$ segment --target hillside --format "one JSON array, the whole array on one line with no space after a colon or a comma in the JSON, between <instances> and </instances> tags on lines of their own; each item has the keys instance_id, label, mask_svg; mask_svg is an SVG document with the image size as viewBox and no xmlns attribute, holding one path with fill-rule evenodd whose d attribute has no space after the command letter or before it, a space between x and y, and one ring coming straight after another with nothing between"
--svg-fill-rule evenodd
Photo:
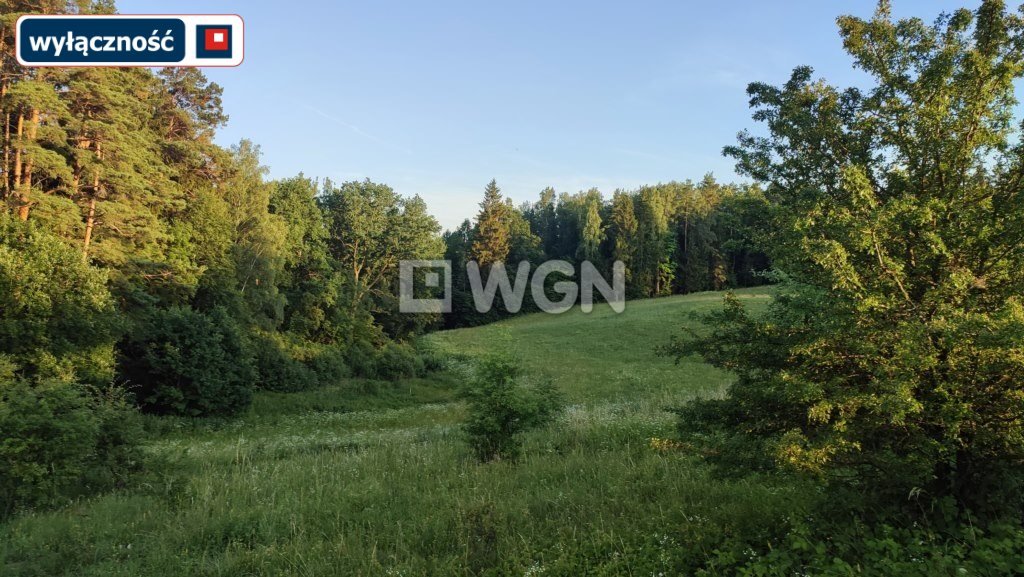
<instances>
[{"instance_id":1,"label":"hillside","mask_svg":"<svg viewBox=\"0 0 1024 577\"><path fill-rule=\"evenodd\" d=\"M583 314L578 307L562 315L531 314L484 326L436 333L426 337L445 351L473 356L499 350L507 351L524 362L528 370L549 376L576 402L634 400L644 397L719 391L727 382L727 376L701 363L683 363L680 367L657 355L656 349L666 343L670 335L680 334L683 326L691 324L690 313L719 307L721 300L721 293L700 293L628 302L625 312L617 315L609 307L599 305L589 314ZM767 301L768 289L742 289L735 293L755 306Z\"/></svg>"},{"instance_id":2,"label":"hillside","mask_svg":"<svg viewBox=\"0 0 1024 577\"><path fill-rule=\"evenodd\" d=\"M246 417L219 425L165 418L149 421L155 435L146 448L162 466L141 485L91 499L64 510L25 515L0 528L0 555L5 575L213 575L242 574L345 575L459 573L464 566L518 573L573 574L583 565L616 574L626 567L665 571L696 561L702 541L741 524L749 531L792 507L793 492L739 482L712 481L684 454L654 450L649 439L672 434L672 416L663 410L699 391L719 391L728 377L694 361L678 367L652 350L687 321L688 312L715 306L722 296L709 293L630 303L621 316L600 307L588 316L574 310L559 317L537 314L482 327L434 334L428 340L445 351L474 355L498 348L511 348L531 370L552 376L573 403L553 426L530 434L522 462L476 465L459 436L460 405L452 399L456 379L450 374L392 384L356 380L303 394L260 394ZM765 289L740 292L751 304L766 301Z\"/></svg>"}]
</instances>

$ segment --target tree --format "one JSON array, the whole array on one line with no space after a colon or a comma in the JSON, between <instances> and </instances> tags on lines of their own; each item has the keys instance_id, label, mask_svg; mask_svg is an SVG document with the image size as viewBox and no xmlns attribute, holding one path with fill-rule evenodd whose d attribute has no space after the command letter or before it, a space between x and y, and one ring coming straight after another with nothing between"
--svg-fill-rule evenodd
<instances>
[{"instance_id":1,"label":"tree","mask_svg":"<svg viewBox=\"0 0 1024 577\"><path fill-rule=\"evenodd\" d=\"M767 282L766 274L771 266L770 260L762 248L766 234L764 216L767 212L767 203L761 190L756 185L731 189L723 198L714 219L713 226L716 236L721 242L721 252L728 265L728 286L743 287L761 285Z\"/></svg>"},{"instance_id":2,"label":"tree","mask_svg":"<svg viewBox=\"0 0 1024 577\"><path fill-rule=\"evenodd\" d=\"M106 286L107 277L104 272L81 262L80 254L32 222L22 223L0 212L0 292L3 296L3 304L0 308L0 359L15 363L18 378L55 379L98 385L108 384L113 375L113 346L118 334L119 321L113 300Z\"/></svg>"},{"instance_id":3,"label":"tree","mask_svg":"<svg viewBox=\"0 0 1024 577\"><path fill-rule=\"evenodd\" d=\"M612 202L611 235L613 239L612 260L624 262L625 268L627 290L632 295L637 294L633 281L633 268L637 247L638 223L635 212L635 201L633 195L617 190L614 194Z\"/></svg>"},{"instance_id":4,"label":"tree","mask_svg":"<svg viewBox=\"0 0 1024 577\"><path fill-rule=\"evenodd\" d=\"M583 215L580 244L576 252L577 258L581 261L589 261L598 266L603 265L600 248L605 236L600 211L602 203L599 193L596 198L589 198L586 206L586 210Z\"/></svg>"},{"instance_id":5,"label":"tree","mask_svg":"<svg viewBox=\"0 0 1024 577\"><path fill-rule=\"evenodd\" d=\"M1020 390L1024 369L1020 346L1024 334L1024 187L1024 148L1013 135L1013 83L1024 71L1024 24L998 1L985 0L975 13L961 9L929 26L918 19L894 21L884 0L870 21L846 15L838 20L845 48L875 83L869 90L839 90L812 78L811 69L800 66L782 88L756 83L748 87L755 118L767 123L768 136L741 134L738 145L725 148L741 172L765 184L770 216L768 247L776 265L792 279L771 306L767 318L755 318L733 299L716 315L709 335L676 347L676 353L698 352L714 364L738 374L727 399L699 402L683 409L682 431L720 440L720 456L800 471L903 503L908 495L950 499L977 512L1002 512L1019 483L1019 466L1024 458L1024 410Z\"/></svg>"},{"instance_id":6,"label":"tree","mask_svg":"<svg viewBox=\"0 0 1024 577\"><path fill-rule=\"evenodd\" d=\"M466 271L466 265L471 259L472 238L474 229L470 219L465 219L455 231L445 231L443 237L445 244L444 258L452 262L452 313L444 316L443 320L446 328L455 328L461 326L470 326L478 324L479 313L477 313L472 296L470 283Z\"/></svg>"},{"instance_id":7,"label":"tree","mask_svg":"<svg viewBox=\"0 0 1024 577\"><path fill-rule=\"evenodd\" d=\"M198 68L184 67L169 67L161 70L159 76L166 91L166 98L163 103L161 119L165 126L164 133L168 139L179 140L209 140L216 128L226 124L228 117L223 111L222 104L223 89L218 85L209 81Z\"/></svg>"},{"instance_id":8,"label":"tree","mask_svg":"<svg viewBox=\"0 0 1024 577\"><path fill-rule=\"evenodd\" d=\"M340 264L350 286L349 303L351 316L357 316L360 310L370 311L380 320L395 313L397 298L397 275L400 260L435 259L440 257L444 249L437 221L427 213L426 205L419 197L403 198L387 185L374 183L367 179L362 182L347 182L338 187L326 183L320 201L328 232L327 244L332 257ZM411 317L400 321L391 317L393 330L402 331Z\"/></svg>"},{"instance_id":9,"label":"tree","mask_svg":"<svg viewBox=\"0 0 1024 577\"><path fill-rule=\"evenodd\" d=\"M509 238L509 252L506 258L506 262L514 267L521 261L526 261L536 263L543 259L542 239L532 231L532 227L522 211L516 209L508 200L505 212L508 220Z\"/></svg>"},{"instance_id":10,"label":"tree","mask_svg":"<svg viewBox=\"0 0 1024 577\"><path fill-rule=\"evenodd\" d=\"M335 269L327 249L327 231L322 213L317 203L317 184L302 175L274 183L268 211L281 217L286 224L287 232L283 249L284 269L280 277L279 287L285 298L283 328L297 333L304 338L327 344L337 342L341 336L338 331L338 305L343 290L341 276Z\"/></svg>"},{"instance_id":11,"label":"tree","mask_svg":"<svg viewBox=\"0 0 1024 577\"><path fill-rule=\"evenodd\" d=\"M721 243L715 232L714 224L719 215L723 189L715 180L709 173L696 187L687 182L680 190L678 201L678 214L675 233L677 238L674 260L676 266L675 283L679 292L693 292L722 289L728 280L725 263L721 253Z\"/></svg>"},{"instance_id":12,"label":"tree","mask_svg":"<svg viewBox=\"0 0 1024 577\"><path fill-rule=\"evenodd\" d=\"M477 217L472 248L472 257L482 268L497 263L504 263L509 253L510 247L510 232L508 220L508 208L495 181L494 179L486 186L484 200L480 203L481 210Z\"/></svg>"},{"instance_id":13,"label":"tree","mask_svg":"<svg viewBox=\"0 0 1024 577\"><path fill-rule=\"evenodd\" d=\"M473 377L466 385L461 394L467 403L467 417L463 429L476 456L482 462L497 460L515 460L519 455L522 443L521 436L527 430L544 425L551 421L562 408L563 400L559 390L549 381L525 382L522 371L511 358L496 356L481 361L475 368Z\"/></svg>"},{"instance_id":14,"label":"tree","mask_svg":"<svg viewBox=\"0 0 1024 577\"><path fill-rule=\"evenodd\" d=\"M635 261L634 276L644 296L658 296L670 290L673 270L670 260L675 243L671 230L671 224L674 213L674 187L670 185L659 185L651 187L644 187L639 190L636 216L638 223L638 240Z\"/></svg>"},{"instance_id":15,"label":"tree","mask_svg":"<svg viewBox=\"0 0 1024 577\"><path fill-rule=\"evenodd\" d=\"M121 376L130 386L139 404L146 410L154 413L193 416L233 415L244 409L250 404L254 377L251 356L245 348L243 337L235 323L219 308L208 314L185 308L174 307L164 310L155 310L121 345Z\"/></svg>"},{"instance_id":16,"label":"tree","mask_svg":"<svg viewBox=\"0 0 1024 577\"><path fill-rule=\"evenodd\" d=\"M556 202L557 194L553 188L548 187L541 191L539 199L528 210L524 210L524 215L529 222L532 230L541 240L541 248L546 255L556 255L558 244L558 222L556 212Z\"/></svg>"}]
</instances>

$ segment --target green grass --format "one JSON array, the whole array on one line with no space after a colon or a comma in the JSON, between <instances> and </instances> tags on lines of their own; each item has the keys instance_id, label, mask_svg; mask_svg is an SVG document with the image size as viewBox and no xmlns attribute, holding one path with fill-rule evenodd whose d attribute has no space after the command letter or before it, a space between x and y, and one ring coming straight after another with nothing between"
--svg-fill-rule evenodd
<instances>
[{"instance_id":1,"label":"green grass","mask_svg":"<svg viewBox=\"0 0 1024 577\"><path fill-rule=\"evenodd\" d=\"M705 364L692 362L678 365L656 353L656 349L668 342L669 335L681 334L682 327L694 323L689 317L692 312L713 310L721 307L722 293L697 294L628 302L623 313L617 314L606 306L598 306L590 313L584 314L578 307L560 315L538 314L524 316L481 327L448 331L430 335L429 341L443 349L473 355L485 354L500 349L524 360L531 371L552 377L570 399L580 402L607 402L667 395L672 399L679 394L715 393L728 383L728 375ZM755 309L768 302L768 289L747 289L736 293Z\"/></svg>"},{"instance_id":2,"label":"green grass","mask_svg":"<svg viewBox=\"0 0 1024 577\"><path fill-rule=\"evenodd\" d=\"M470 574L561 575L672 575L703 560L723 537L757 531L807 507L809 497L796 486L758 481L713 480L703 466L681 453L654 451L648 439L672 435L673 416L664 410L701 394L719 394L730 377L694 360L677 365L653 351L688 322L688 312L718 307L722 295L709 293L630 303L620 316L601 306L588 316L576 310L557 316L537 314L484 327L433 334L427 340L439 350L470 357L504 349L521 358L527 370L554 379L571 403L554 425L528 434L520 463L476 464L459 435L462 406L454 400L455 378L451 373L392 384L354 380L303 394L259 394L247 416L222 423L151 418L150 469L138 486L83 501L59 511L24 513L0 526L0 575L457 575ZM738 293L755 308L768 301L765 289Z\"/></svg>"}]
</instances>

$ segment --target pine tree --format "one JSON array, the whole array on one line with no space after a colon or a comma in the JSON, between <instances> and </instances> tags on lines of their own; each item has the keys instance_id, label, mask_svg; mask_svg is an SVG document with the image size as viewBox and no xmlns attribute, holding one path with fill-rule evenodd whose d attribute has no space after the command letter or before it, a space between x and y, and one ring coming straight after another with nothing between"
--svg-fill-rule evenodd
<instances>
[{"instance_id":1,"label":"pine tree","mask_svg":"<svg viewBox=\"0 0 1024 577\"><path fill-rule=\"evenodd\" d=\"M531 230L541 239L541 248L546 255L555 255L558 245L558 222L556 212L556 202L557 194L553 188L547 187L540 193L540 197L526 214L531 226Z\"/></svg>"},{"instance_id":2,"label":"pine tree","mask_svg":"<svg viewBox=\"0 0 1024 577\"><path fill-rule=\"evenodd\" d=\"M471 256L482 268L497 263L504 263L509 254L511 246L511 234L508 215L508 208L494 179L493 180L486 186L484 200L480 203L481 210L478 215L474 235Z\"/></svg>"},{"instance_id":3,"label":"pine tree","mask_svg":"<svg viewBox=\"0 0 1024 577\"><path fill-rule=\"evenodd\" d=\"M613 196L612 207L612 217L611 230L613 237L612 260L624 262L627 288L633 295L634 288L632 283L634 262L637 248L638 223L635 212L635 201L633 195L622 191L616 191Z\"/></svg>"},{"instance_id":4,"label":"pine tree","mask_svg":"<svg viewBox=\"0 0 1024 577\"><path fill-rule=\"evenodd\" d=\"M581 261L589 261L596 266L601 266L600 246L604 239L604 230L602 226L600 211L601 202L599 196L589 200L583 218L581 232L580 244L576 252L577 258Z\"/></svg>"},{"instance_id":5,"label":"pine tree","mask_svg":"<svg viewBox=\"0 0 1024 577\"><path fill-rule=\"evenodd\" d=\"M637 204L638 238L634 271L634 276L643 296L656 296L664 293L667 286L668 274L671 270L670 258L674 249L674 240L670 232L670 226L673 213L673 189L665 184L651 187L644 187L639 191Z\"/></svg>"}]
</instances>

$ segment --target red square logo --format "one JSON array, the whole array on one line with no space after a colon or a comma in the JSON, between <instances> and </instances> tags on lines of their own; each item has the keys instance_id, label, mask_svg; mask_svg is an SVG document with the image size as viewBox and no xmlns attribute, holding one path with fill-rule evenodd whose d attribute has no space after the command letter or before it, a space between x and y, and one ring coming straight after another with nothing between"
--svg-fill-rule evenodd
<instances>
[{"instance_id":1,"label":"red square logo","mask_svg":"<svg viewBox=\"0 0 1024 577\"><path fill-rule=\"evenodd\" d=\"M229 28L208 28L204 30L204 49L208 51L224 51L230 49L230 35Z\"/></svg>"}]
</instances>

